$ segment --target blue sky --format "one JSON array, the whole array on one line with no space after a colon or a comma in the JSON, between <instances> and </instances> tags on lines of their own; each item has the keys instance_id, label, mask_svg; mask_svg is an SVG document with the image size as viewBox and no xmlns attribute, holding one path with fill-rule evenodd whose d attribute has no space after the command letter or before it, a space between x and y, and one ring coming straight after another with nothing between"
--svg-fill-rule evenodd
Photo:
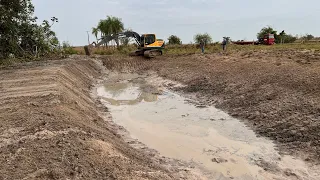
<instances>
[{"instance_id":1,"label":"blue sky","mask_svg":"<svg viewBox=\"0 0 320 180\"><path fill-rule=\"evenodd\" d=\"M74 45L83 45L87 44L87 31L91 32L91 28L97 25L98 21L105 18L108 14L122 19L126 28L130 28L139 33L153 33L157 34L157 38L167 39L171 34L178 35L182 40L184 44L193 41L193 36L198 33L209 33L212 37L214 41L221 41L223 36L229 36L234 40L242 39L249 40L256 39L257 32L264 26L270 25L279 31L285 30L288 33L301 35L307 33L320 36L320 0L254 0L32 0L35 7L35 14L40 20L49 19L54 16L59 18L59 23L55 24L53 28L56 32L60 41L67 41ZM90 34L90 42L94 41L95 37Z\"/></svg>"}]
</instances>

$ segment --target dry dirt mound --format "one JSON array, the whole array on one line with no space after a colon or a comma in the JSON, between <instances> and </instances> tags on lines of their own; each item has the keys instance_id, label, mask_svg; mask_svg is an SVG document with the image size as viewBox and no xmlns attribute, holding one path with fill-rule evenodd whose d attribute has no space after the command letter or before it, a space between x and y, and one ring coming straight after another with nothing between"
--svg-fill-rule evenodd
<instances>
[{"instance_id":1,"label":"dry dirt mound","mask_svg":"<svg viewBox=\"0 0 320 180\"><path fill-rule=\"evenodd\" d=\"M185 83L188 87L180 89L186 92L194 93L207 104L214 104L218 107L224 109L234 116L242 119L258 133L274 140L280 145L281 150L303 157L308 161L320 161L320 135L319 131L320 125L320 54L312 51L281 50L273 51L252 51L234 52L227 55L222 54L166 56L148 61L137 58L129 58L123 59L109 58L103 60L106 67L112 70L118 70L126 72L144 72L150 70L155 71L160 75L169 79Z\"/></svg>"},{"instance_id":2,"label":"dry dirt mound","mask_svg":"<svg viewBox=\"0 0 320 180\"><path fill-rule=\"evenodd\" d=\"M116 134L115 127L107 123L98 115L96 104L90 96L90 90L95 78L100 76L101 67L92 60L75 60L52 61L16 67L0 71L0 125L0 179L174 179L172 172L159 165L151 156L132 148Z\"/></svg>"}]
</instances>

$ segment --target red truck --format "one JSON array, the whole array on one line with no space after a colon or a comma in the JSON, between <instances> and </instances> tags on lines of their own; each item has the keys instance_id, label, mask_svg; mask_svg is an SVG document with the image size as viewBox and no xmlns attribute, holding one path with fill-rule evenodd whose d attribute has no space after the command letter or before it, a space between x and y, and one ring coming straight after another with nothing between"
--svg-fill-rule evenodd
<instances>
[{"instance_id":1,"label":"red truck","mask_svg":"<svg viewBox=\"0 0 320 180\"><path fill-rule=\"evenodd\" d=\"M266 34L263 38L259 38L258 41L240 41L232 42L233 44L244 45L261 45L259 44L267 45L271 45L275 44L275 39L274 34Z\"/></svg>"}]
</instances>

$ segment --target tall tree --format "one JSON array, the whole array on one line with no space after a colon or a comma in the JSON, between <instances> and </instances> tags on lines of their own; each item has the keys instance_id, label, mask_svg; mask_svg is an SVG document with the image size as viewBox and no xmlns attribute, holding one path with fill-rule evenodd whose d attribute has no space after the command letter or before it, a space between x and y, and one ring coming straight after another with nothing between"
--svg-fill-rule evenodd
<instances>
[{"instance_id":1,"label":"tall tree","mask_svg":"<svg viewBox=\"0 0 320 180\"><path fill-rule=\"evenodd\" d=\"M107 16L106 22L107 22L108 29L109 29L111 34L116 34L122 32L124 29L124 25L121 19L116 17L111 16Z\"/></svg>"},{"instance_id":2,"label":"tall tree","mask_svg":"<svg viewBox=\"0 0 320 180\"><path fill-rule=\"evenodd\" d=\"M121 19L116 17L111 16L107 16L107 18L99 21L97 28L97 30L101 32L101 36L112 36L121 32L124 30L124 25ZM118 48L119 46L119 39L115 39L115 43L116 41Z\"/></svg>"},{"instance_id":3,"label":"tall tree","mask_svg":"<svg viewBox=\"0 0 320 180\"><path fill-rule=\"evenodd\" d=\"M93 27L92 29L92 33L96 38L98 42L98 34L100 30L96 27Z\"/></svg>"},{"instance_id":4,"label":"tall tree","mask_svg":"<svg viewBox=\"0 0 320 180\"><path fill-rule=\"evenodd\" d=\"M116 17L111 16L107 16L107 21L106 19L108 30L109 28L109 32L111 35L115 35L123 31L124 29L124 25L121 19ZM118 48L119 46L119 39L116 37L115 41L117 45Z\"/></svg>"},{"instance_id":5,"label":"tall tree","mask_svg":"<svg viewBox=\"0 0 320 180\"><path fill-rule=\"evenodd\" d=\"M59 20L53 16L51 19L52 23L51 26L47 20L41 25L36 24L37 17L33 16L34 7L31 0L0 0L0 58L7 58L11 54L17 57L29 55L33 55L36 48L37 52L46 53L54 48L58 46L58 40L56 37L54 32L50 29L53 24Z\"/></svg>"},{"instance_id":6,"label":"tall tree","mask_svg":"<svg viewBox=\"0 0 320 180\"><path fill-rule=\"evenodd\" d=\"M16 55L20 54L22 49L19 48L19 40L22 35L22 30L27 31L32 27L29 26L31 21L32 22L36 20L32 16L34 8L30 0L11 0L13 1L5 0L7 1L1 0L0 3L0 56L3 58L8 57L9 54L13 54ZM25 26L25 29L21 28Z\"/></svg>"}]
</instances>

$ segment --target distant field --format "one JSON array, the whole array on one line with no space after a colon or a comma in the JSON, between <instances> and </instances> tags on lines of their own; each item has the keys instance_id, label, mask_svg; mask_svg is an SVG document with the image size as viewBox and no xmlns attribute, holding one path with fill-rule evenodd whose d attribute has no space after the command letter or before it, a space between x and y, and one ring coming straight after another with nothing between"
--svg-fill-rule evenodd
<instances>
[{"instance_id":1,"label":"distant field","mask_svg":"<svg viewBox=\"0 0 320 180\"><path fill-rule=\"evenodd\" d=\"M280 49L286 49L309 50L320 51L320 42L310 42L308 43L301 43L279 44L270 46L262 45L236 45L232 44L228 45L227 50L232 52L235 51L267 50ZM185 44L183 45L167 45L164 51L166 55L167 54L189 54L200 53L199 45L195 44ZM122 47L121 46L119 50L115 47L101 47L92 49L92 54L103 55L124 55L136 50L136 46L130 45L132 46ZM206 46L205 53L212 53L221 52L222 48L220 44L211 44ZM73 47L73 50L71 54L79 54L84 55L85 53L83 45L78 47Z\"/></svg>"}]
</instances>

